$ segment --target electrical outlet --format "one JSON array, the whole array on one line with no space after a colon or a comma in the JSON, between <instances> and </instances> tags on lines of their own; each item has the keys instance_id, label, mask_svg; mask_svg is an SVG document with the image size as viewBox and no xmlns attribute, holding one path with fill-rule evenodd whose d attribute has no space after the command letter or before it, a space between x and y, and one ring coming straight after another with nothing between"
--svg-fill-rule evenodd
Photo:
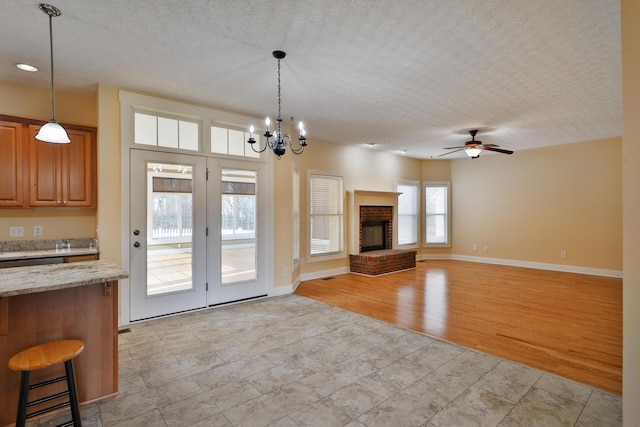
<instances>
[{"instance_id":1,"label":"electrical outlet","mask_svg":"<svg viewBox=\"0 0 640 427\"><path fill-rule=\"evenodd\" d=\"M488 245L484 245L483 250L484 252L488 252L489 248Z\"/></svg>"},{"instance_id":2,"label":"electrical outlet","mask_svg":"<svg viewBox=\"0 0 640 427\"><path fill-rule=\"evenodd\" d=\"M11 226L13 227L9 227L9 236L12 237L24 237L24 227L22 226Z\"/></svg>"},{"instance_id":3,"label":"electrical outlet","mask_svg":"<svg viewBox=\"0 0 640 427\"><path fill-rule=\"evenodd\" d=\"M561 251L560 254L561 258L566 258L566 251Z\"/></svg>"},{"instance_id":4,"label":"electrical outlet","mask_svg":"<svg viewBox=\"0 0 640 427\"><path fill-rule=\"evenodd\" d=\"M478 247L477 244L473 244L472 249L473 251L477 251Z\"/></svg>"},{"instance_id":5,"label":"electrical outlet","mask_svg":"<svg viewBox=\"0 0 640 427\"><path fill-rule=\"evenodd\" d=\"M41 226L34 226L33 231L33 235L34 237L38 237L42 236L43 231L43 227Z\"/></svg>"},{"instance_id":6,"label":"electrical outlet","mask_svg":"<svg viewBox=\"0 0 640 427\"><path fill-rule=\"evenodd\" d=\"M283 271L283 275L286 276L289 274L289 270L286 266Z\"/></svg>"}]
</instances>

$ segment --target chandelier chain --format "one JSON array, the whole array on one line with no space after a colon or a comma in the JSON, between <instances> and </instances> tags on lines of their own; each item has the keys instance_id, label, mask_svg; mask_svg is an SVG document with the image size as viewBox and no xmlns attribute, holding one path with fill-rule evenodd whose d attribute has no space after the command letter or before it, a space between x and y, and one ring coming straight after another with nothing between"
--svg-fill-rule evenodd
<instances>
[{"instance_id":1,"label":"chandelier chain","mask_svg":"<svg viewBox=\"0 0 640 427\"><path fill-rule=\"evenodd\" d=\"M281 78L280 63L280 59L278 59L278 119L282 118L281 117Z\"/></svg>"}]
</instances>

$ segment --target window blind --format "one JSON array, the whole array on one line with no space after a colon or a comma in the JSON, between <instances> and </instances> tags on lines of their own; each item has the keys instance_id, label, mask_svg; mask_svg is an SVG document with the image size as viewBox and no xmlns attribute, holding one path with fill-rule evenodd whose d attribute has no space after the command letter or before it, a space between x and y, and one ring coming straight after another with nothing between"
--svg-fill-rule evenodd
<instances>
[{"instance_id":1,"label":"window blind","mask_svg":"<svg viewBox=\"0 0 640 427\"><path fill-rule=\"evenodd\" d=\"M343 178L340 176L310 174L310 251L311 255L331 254L342 252L343 248Z\"/></svg>"}]
</instances>

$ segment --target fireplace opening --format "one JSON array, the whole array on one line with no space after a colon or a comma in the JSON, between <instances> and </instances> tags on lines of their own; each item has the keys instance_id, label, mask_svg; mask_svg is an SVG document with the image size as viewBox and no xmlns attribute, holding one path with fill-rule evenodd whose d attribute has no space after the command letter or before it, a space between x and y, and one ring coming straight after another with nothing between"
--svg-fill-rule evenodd
<instances>
[{"instance_id":1,"label":"fireplace opening","mask_svg":"<svg viewBox=\"0 0 640 427\"><path fill-rule=\"evenodd\" d=\"M368 221L362 223L361 252L365 252L370 251L386 249L386 231L388 223L387 221Z\"/></svg>"}]
</instances>

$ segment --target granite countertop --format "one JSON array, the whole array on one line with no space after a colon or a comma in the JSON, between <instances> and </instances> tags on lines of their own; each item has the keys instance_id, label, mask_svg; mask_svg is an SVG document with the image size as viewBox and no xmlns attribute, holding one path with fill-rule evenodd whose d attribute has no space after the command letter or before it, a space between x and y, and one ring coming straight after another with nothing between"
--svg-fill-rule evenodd
<instances>
[{"instance_id":1,"label":"granite countertop","mask_svg":"<svg viewBox=\"0 0 640 427\"><path fill-rule=\"evenodd\" d=\"M53 264L0 269L0 297L5 297L91 285L128 278L128 273L112 261L101 260L99 261L88 261L71 263Z\"/></svg>"},{"instance_id":2,"label":"granite countertop","mask_svg":"<svg viewBox=\"0 0 640 427\"><path fill-rule=\"evenodd\" d=\"M5 252L0 252L0 261L4 261L28 259L46 258L57 257L98 254L99 250L87 247L73 247L73 248L61 250L52 249L32 250Z\"/></svg>"}]
</instances>

